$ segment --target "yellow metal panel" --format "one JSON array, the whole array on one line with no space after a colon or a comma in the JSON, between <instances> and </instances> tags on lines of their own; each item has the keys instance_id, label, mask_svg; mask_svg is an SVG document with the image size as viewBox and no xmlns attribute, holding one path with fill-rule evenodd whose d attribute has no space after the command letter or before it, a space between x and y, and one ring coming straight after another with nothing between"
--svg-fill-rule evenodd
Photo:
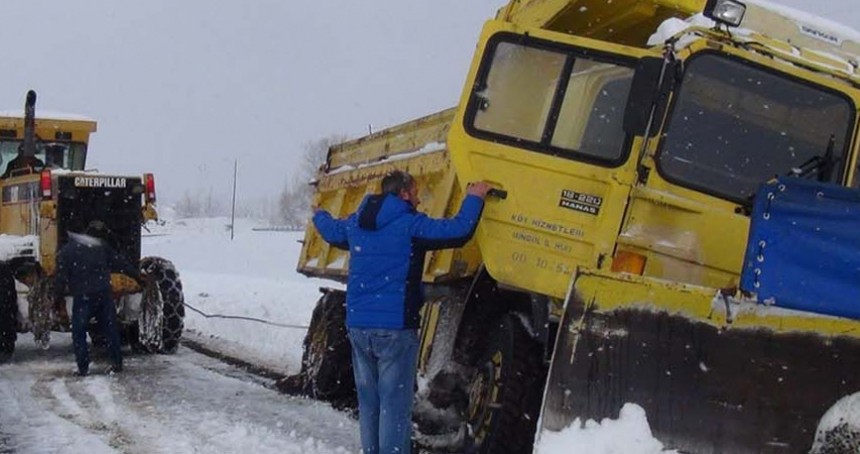
<instances>
[{"instance_id":1,"label":"yellow metal panel","mask_svg":"<svg viewBox=\"0 0 860 454\"><path fill-rule=\"evenodd\" d=\"M456 110L452 108L380 131L361 138L343 143L332 147L329 153L328 162L328 168L332 170L348 165L356 165L372 163L395 156L414 152L431 144L444 144L450 123Z\"/></svg>"},{"instance_id":2,"label":"yellow metal panel","mask_svg":"<svg viewBox=\"0 0 860 454\"><path fill-rule=\"evenodd\" d=\"M701 11L704 5L705 0L518 0L514 0L507 8L502 10L500 18L522 27L536 28L604 40L614 43L645 47L648 37L656 30L658 25L670 17L685 18Z\"/></svg>"},{"instance_id":3,"label":"yellow metal panel","mask_svg":"<svg viewBox=\"0 0 860 454\"><path fill-rule=\"evenodd\" d=\"M77 142L88 143L90 134L96 132L97 128L97 123L93 120L52 119L40 118L36 118L34 132L37 137L43 140L54 140L56 132L62 132L71 133L71 140ZM24 135L24 121L23 116L0 116L0 129L16 130L18 139L23 139Z\"/></svg>"},{"instance_id":4,"label":"yellow metal panel","mask_svg":"<svg viewBox=\"0 0 860 454\"><path fill-rule=\"evenodd\" d=\"M649 170L646 186L638 186L632 191L628 209L618 239L618 250L635 252L647 256L645 275L691 284L718 287L730 287L738 284L749 226L749 219L738 204L724 200L668 182L658 172L653 158L658 142L652 140L648 155L643 163ZM855 105L860 105L860 91L850 88L841 81L799 66L789 65L760 54L729 46L720 46L721 52L751 61L787 75L841 92L852 99ZM720 94L720 99L714 99L712 103L725 103L728 97L736 105L765 102L737 94L729 87L718 87L713 91ZM708 37L690 45L678 55L683 60L687 60L701 52L713 51L715 45ZM779 117L820 115L824 112L776 112L771 118L744 117L749 121L758 122L764 127L778 127L768 123ZM856 169L857 149L856 139L850 138L852 145L848 164L849 179ZM827 143L827 136L805 138L810 142ZM772 106L771 113L780 107Z\"/></svg>"},{"instance_id":5,"label":"yellow metal panel","mask_svg":"<svg viewBox=\"0 0 860 454\"><path fill-rule=\"evenodd\" d=\"M382 177L393 170L404 170L415 176L419 189L419 196L422 202L418 209L432 217L452 216L459 209L462 193L455 176L446 149L414 154L405 159L388 159L350 169L336 169L318 178L316 200L318 206L330 212L336 217L343 218L354 212L367 194L378 193ZM326 277L343 281L347 275L348 253L330 247L320 236L313 226L309 225L305 234L304 244L298 267L299 271L309 275ZM461 249L440 251L428 254L425 266L424 281L429 282L460 278L474 274L481 262L480 254L474 244L470 243Z\"/></svg>"}]
</instances>

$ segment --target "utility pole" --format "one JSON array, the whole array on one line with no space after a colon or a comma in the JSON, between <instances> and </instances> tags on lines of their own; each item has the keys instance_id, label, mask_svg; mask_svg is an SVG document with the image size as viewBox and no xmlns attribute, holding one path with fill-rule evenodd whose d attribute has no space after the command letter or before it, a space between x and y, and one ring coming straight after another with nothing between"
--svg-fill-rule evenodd
<instances>
[{"instance_id":1,"label":"utility pole","mask_svg":"<svg viewBox=\"0 0 860 454\"><path fill-rule=\"evenodd\" d=\"M238 158L234 162L233 188L232 195L231 225L231 242L234 238L235 228L235 220L236 198L237 179L238 169Z\"/></svg>"}]
</instances>

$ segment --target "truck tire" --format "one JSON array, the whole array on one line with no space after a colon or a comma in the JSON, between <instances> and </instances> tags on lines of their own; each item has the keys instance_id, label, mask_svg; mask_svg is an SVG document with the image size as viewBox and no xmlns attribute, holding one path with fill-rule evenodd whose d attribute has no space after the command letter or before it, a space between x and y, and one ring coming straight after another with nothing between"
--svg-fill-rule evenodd
<instances>
[{"instance_id":1,"label":"truck tire","mask_svg":"<svg viewBox=\"0 0 860 454\"><path fill-rule=\"evenodd\" d=\"M15 343L17 338L17 294L14 280L12 272L8 265L2 264L0 267L0 363L8 361L14 352Z\"/></svg>"},{"instance_id":2,"label":"truck tire","mask_svg":"<svg viewBox=\"0 0 860 454\"><path fill-rule=\"evenodd\" d=\"M529 335L516 314L508 313L502 316L492 326L492 330L469 386L469 406L467 415L471 438L467 445L467 451L483 454L526 454L532 452L546 371L542 359L541 345Z\"/></svg>"},{"instance_id":3,"label":"truck tire","mask_svg":"<svg viewBox=\"0 0 860 454\"><path fill-rule=\"evenodd\" d=\"M175 353L178 347L184 326L184 295L179 274L171 261L158 257L146 257L141 260L141 271L148 276L150 284L157 286L157 294L161 307L161 344L157 346L148 346L136 345L137 349L143 348L146 352Z\"/></svg>"},{"instance_id":4,"label":"truck tire","mask_svg":"<svg viewBox=\"0 0 860 454\"><path fill-rule=\"evenodd\" d=\"M276 386L283 392L296 395L303 395L329 402L337 409L356 408L356 395L351 356L351 349L345 324L346 312L344 291L327 290L317 303L313 312L311 322L303 343L302 367L300 373L280 380Z\"/></svg>"}]
</instances>

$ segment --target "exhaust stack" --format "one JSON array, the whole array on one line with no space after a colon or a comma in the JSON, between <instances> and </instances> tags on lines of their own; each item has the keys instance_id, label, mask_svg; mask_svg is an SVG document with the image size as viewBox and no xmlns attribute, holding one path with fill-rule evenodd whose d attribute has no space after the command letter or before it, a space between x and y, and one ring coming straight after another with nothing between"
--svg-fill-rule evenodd
<instances>
[{"instance_id":1,"label":"exhaust stack","mask_svg":"<svg viewBox=\"0 0 860 454\"><path fill-rule=\"evenodd\" d=\"M35 105L37 96L35 91L29 90L26 97L25 107L24 130L23 155L26 156L35 156Z\"/></svg>"}]
</instances>

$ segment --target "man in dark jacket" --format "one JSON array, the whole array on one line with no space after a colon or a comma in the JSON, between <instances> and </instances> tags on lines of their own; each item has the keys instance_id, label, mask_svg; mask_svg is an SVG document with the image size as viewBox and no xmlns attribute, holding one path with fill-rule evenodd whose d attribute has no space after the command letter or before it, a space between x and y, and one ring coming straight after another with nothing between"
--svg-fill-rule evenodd
<instances>
[{"instance_id":1,"label":"man in dark jacket","mask_svg":"<svg viewBox=\"0 0 860 454\"><path fill-rule=\"evenodd\" d=\"M473 235L483 208L483 201L490 188L485 182L470 184L457 216L450 219L432 219L415 210L420 202L415 180L407 172L393 171L382 180L382 194L366 196L355 213L340 221L321 209L314 214L313 222L326 241L350 252L346 322L352 347L353 365L359 403L359 416L362 445L364 454L407 454L411 452L411 417L419 341L417 335L420 309L423 303L422 274L426 251L463 246Z\"/></svg>"},{"instance_id":2,"label":"man in dark jacket","mask_svg":"<svg viewBox=\"0 0 860 454\"><path fill-rule=\"evenodd\" d=\"M82 377L88 374L90 361L86 337L88 324L93 315L97 319L100 332L106 338L109 356L112 365L110 370L114 372L122 372L123 362L116 316L116 306L111 295L110 272L119 272L139 280L139 271L130 261L113 250L106 242L107 233L103 223L94 220L83 234L69 232L69 242L57 253L57 264L54 290L58 297L64 295L67 287L73 298L72 335L75 355L79 373Z\"/></svg>"},{"instance_id":3,"label":"man in dark jacket","mask_svg":"<svg viewBox=\"0 0 860 454\"><path fill-rule=\"evenodd\" d=\"M44 162L34 156L25 156L24 151L23 142L18 148L18 155L9 162L3 174L0 178L6 178L17 175L16 171L24 169L32 169L32 171L41 171L44 167Z\"/></svg>"}]
</instances>

